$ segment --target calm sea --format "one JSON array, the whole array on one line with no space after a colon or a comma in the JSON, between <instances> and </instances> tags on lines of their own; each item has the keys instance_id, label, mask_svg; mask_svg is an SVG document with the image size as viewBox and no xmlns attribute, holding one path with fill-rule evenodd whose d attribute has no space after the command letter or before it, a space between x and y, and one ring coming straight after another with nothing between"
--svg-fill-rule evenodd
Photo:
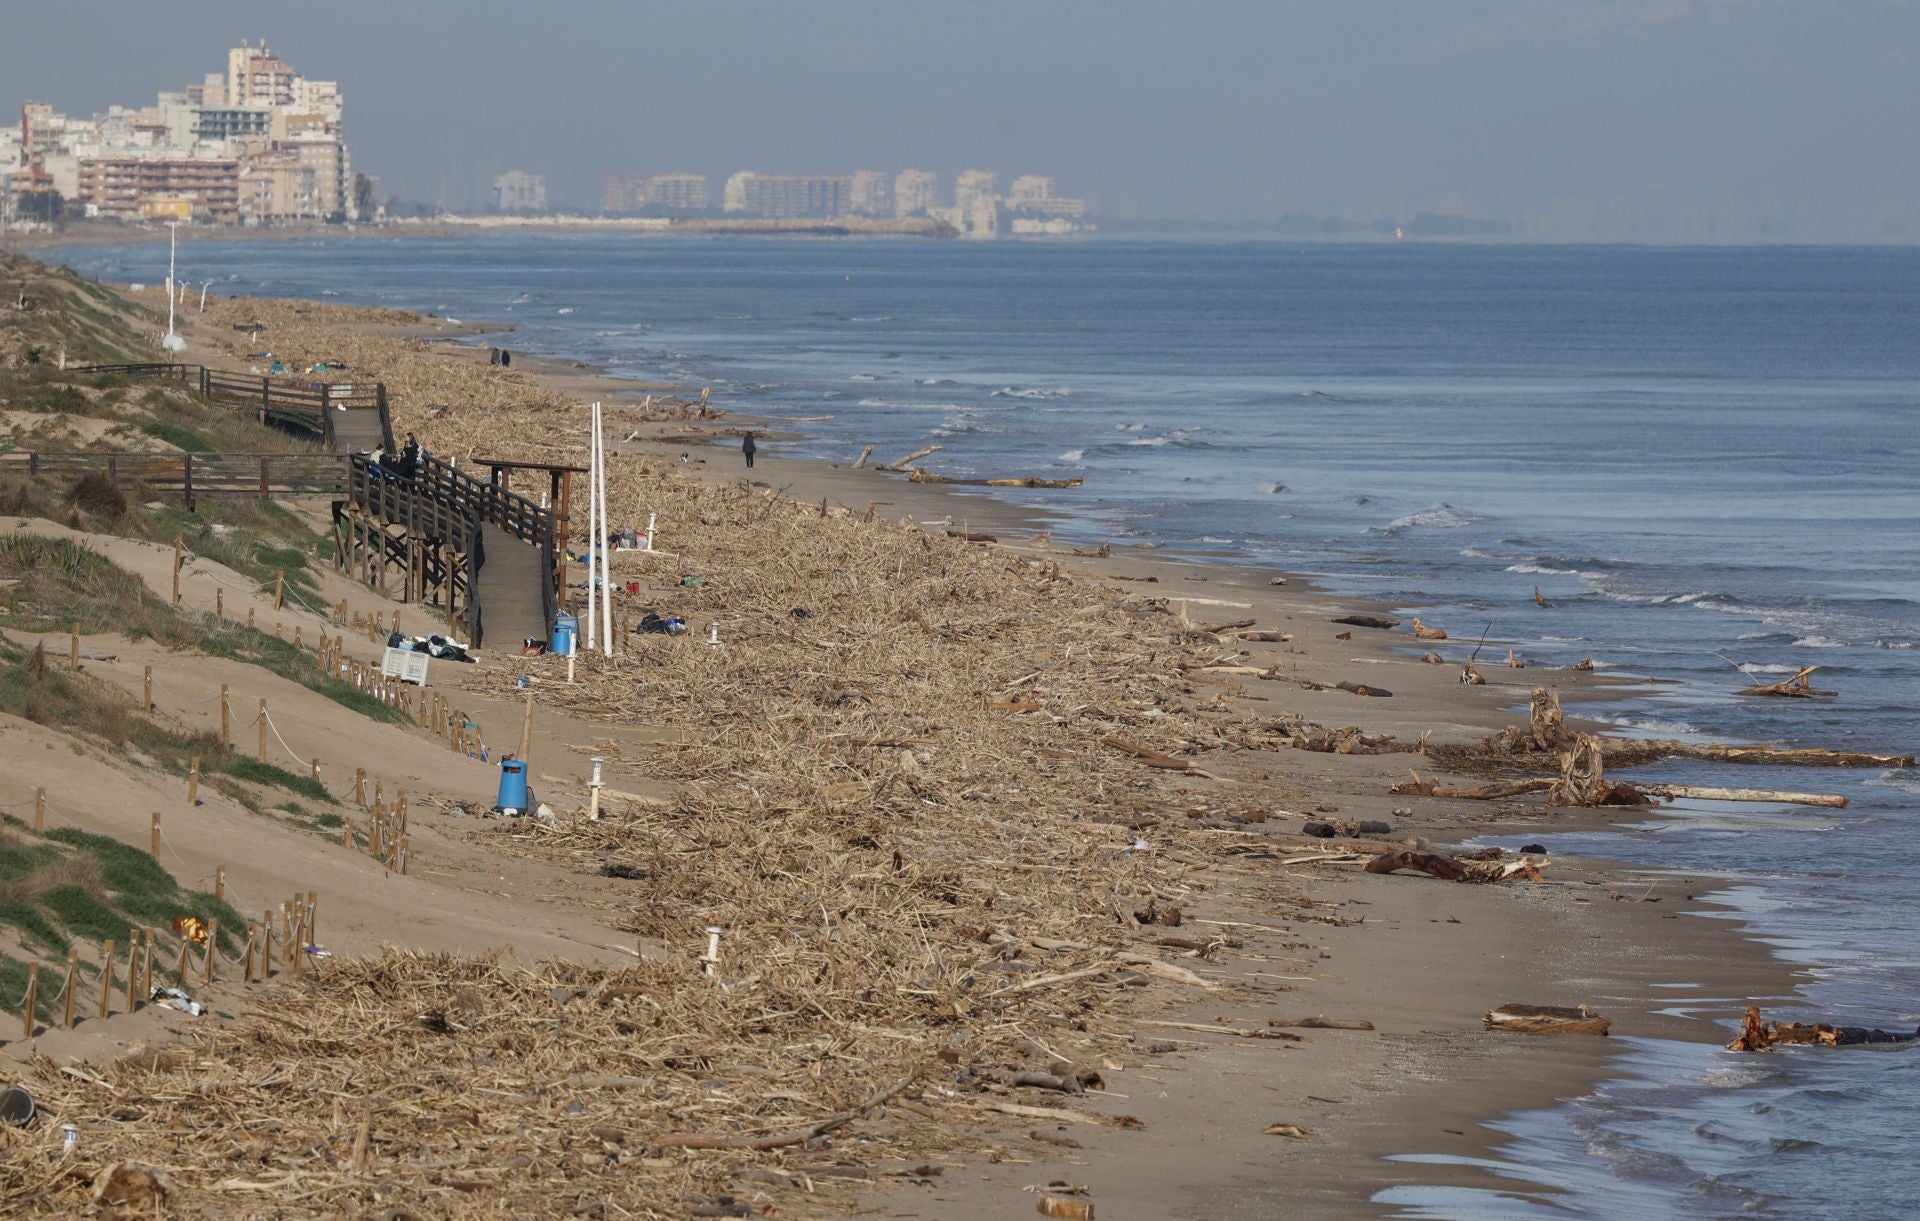
<instances>
[{"instance_id":1,"label":"calm sea","mask_svg":"<svg viewBox=\"0 0 1920 1221\"><path fill-rule=\"evenodd\" d=\"M1920 407L1920 250L1681 250L1157 243L1011 244L625 238L598 235L194 244L184 248L182 278L227 292L326 297L516 323L515 349L595 361L618 373L715 385L720 404L760 415L832 416L773 452L848 460L871 441L884 459L938 443L928 467L954 474L1084 476L1082 490L1008 494L1058 516L1061 537L1123 540L1282 565L1405 608L1548 665L1590 656L1614 672L1678 678L1602 711L1632 731L1909 752L1920 742ZM1866 1050L1739 1057L1704 1046L1632 1040L1621 1078L1560 1109L1507 1117L1495 1167L1517 1179L1510 1193L1397 1190L1383 1199L1406 1216L1903 1216L1920 1185L1909 1146L1920 1115L1920 1052ZM1913 772L1791 772L1684 764L1662 770L1690 782L1842 790L1853 803L1841 812L1683 803L1614 833L1562 837L1550 844L1721 877L1745 928L1812 972L1805 1010L1855 1024L1920 1024L1920 854L1908 851L1920 790ZM165 277L164 247L57 251L90 276L153 282ZM1809 663L1842 698L1830 703L1732 699L1745 673L1770 680ZM1717 999L1675 988L1674 1008L1713 1007Z\"/></svg>"}]
</instances>

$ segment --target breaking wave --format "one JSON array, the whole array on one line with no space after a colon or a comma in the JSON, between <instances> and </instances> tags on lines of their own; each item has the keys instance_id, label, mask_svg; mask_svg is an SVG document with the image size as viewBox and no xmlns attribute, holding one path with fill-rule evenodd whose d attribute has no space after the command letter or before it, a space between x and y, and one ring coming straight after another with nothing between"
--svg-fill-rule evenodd
<instances>
[{"instance_id":1,"label":"breaking wave","mask_svg":"<svg viewBox=\"0 0 1920 1221\"><path fill-rule=\"evenodd\" d=\"M1082 462L1085 458L1085 449L1076 449L1064 452L1057 457L1056 461L1065 462Z\"/></svg>"},{"instance_id":2,"label":"breaking wave","mask_svg":"<svg viewBox=\"0 0 1920 1221\"><path fill-rule=\"evenodd\" d=\"M1436 502L1426 510L1398 518L1379 528L1377 532L1391 534L1416 526L1447 529L1464 527L1483 519L1460 513L1444 502Z\"/></svg>"},{"instance_id":3,"label":"breaking wave","mask_svg":"<svg viewBox=\"0 0 1920 1221\"><path fill-rule=\"evenodd\" d=\"M1027 388L1015 386L1004 386L991 392L991 397L999 397L1029 400L1046 400L1067 398L1072 396L1072 390L1065 388L1052 389L1040 388Z\"/></svg>"}]
</instances>

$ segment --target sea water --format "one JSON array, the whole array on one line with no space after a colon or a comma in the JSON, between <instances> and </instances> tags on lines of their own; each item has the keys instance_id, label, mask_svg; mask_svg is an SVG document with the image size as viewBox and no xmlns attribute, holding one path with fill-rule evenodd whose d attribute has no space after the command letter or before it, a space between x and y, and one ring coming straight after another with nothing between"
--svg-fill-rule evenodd
<instances>
[{"instance_id":1,"label":"sea water","mask_svg":"<svg viewBox=\"0 0 1920 1221\"><path fill-rule=\"evenodd\" d=\"M713 386L723 408L797 419L762 455L849 460L872 442L881 461L937 444L925 467L953 475L1083 477L1081 489L1003 493L1056 519L1056 535L1283 566L1445 624L1456 657L1485 637L1482 662L1503 663L1508 647L1541 666L1592 657L1602 672L1670 678L1599 709L1627 732L1911 753L1920 741L1920 406L1920 250L1524 248L1116 242L990 244L508 235L428 240L200 241L182 249L182 277L224 292L328 298L515 324L514 350L588 360L634 378ZM1505 1117L1492 1165L1516 1180L1505 1193L1394 1189L1380 1201L1407 1216L1907 1216L1920 1175L1906 1149L1920 1117L1920 1050L1799 1051L1744 1058L1706 1046L1630 1039L1619 1077L1562 1108ZM1910 847L1920 786L1916 772L1802 771L1672 763L1656 774L1677 782L1842 791L1846 810L1680 803L1604 834L1560 835L1549 844L1719 878L1739 926L1812 974L1777 1015L1912 1029L1920 1020L1920 858ZM71 247L55 256L99 278L155 282L164 276L164 247ZM1812 664L1836 701L1738 699L1732 691ZM1724 1011L1743 1001L1673 991L1672 1008Z\"/></svg>"}]
</instances>

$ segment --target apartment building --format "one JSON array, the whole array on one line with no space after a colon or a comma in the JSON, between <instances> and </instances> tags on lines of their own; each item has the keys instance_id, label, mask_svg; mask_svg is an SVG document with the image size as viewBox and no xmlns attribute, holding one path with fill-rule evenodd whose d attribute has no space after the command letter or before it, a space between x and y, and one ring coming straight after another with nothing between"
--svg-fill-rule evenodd
<instances>
[{"instance_id":1,"label":"apartment building","mask_svg":"<svg viewBox=\"0 0 1920 1221\"><path fill-rule=\"evenodd\" d=\"M690 213L706 211L709 207L708 182L704 175L685 173L663 173L611 172L604 175L602 207L605 212L626 213L652 209L663 211Z\"/></svg>"}]
</instances>

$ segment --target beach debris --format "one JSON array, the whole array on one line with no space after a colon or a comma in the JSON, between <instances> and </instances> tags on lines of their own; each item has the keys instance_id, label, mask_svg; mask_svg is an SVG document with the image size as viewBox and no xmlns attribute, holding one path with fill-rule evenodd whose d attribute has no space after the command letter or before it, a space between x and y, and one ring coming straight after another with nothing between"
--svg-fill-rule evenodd
<instances>
[{"instance_id":1,"label":"beach debris","mask_svg":"<svg viewBox=\"0 0 1920 1221\"><path fill-rule=\"evenodd\" d=\"M1268 583L1271 586L1285 586L1288 582L1287 577L1272 577Z\"/></svg>"},{"instance_id":2,"label":"beach debris","mask_svg":"<svg viewBox=\"0 0 1920 1221\"><path fill-rule=\"evenodd\" d=\"M1525 1034L1547 1034L1608 1035L1611 1021L1584 1005L1576 1007L1543 1006L1509 1003L1488 1012L1483 1019L1484 1029Z\"/></svg>"},{"instance_id":3,"label":"beach debris","mask_svg":"<svg viewBox=\"0 0 1920 1221\"><path fill-rule=\"evenodd\" d=\"M1469 660L1463 664L1459 679L1461 685L1483 685L1486 681L1473 662Z\"/></svg>"},{"instance_id":4,"label":"beach debris","mask_svg":"<svg viewBox=\"0 0 1920 1221\"><path fill-rule=\"evenodd\" d=\"M1429 626L1424 624L1419 617L1415 616L1410 622L1417 639L1426 640L1448 640L1448 635L1444 629Z\"/></svg>"},{"instance_id":5,"label":"beach debris","mask_svg":"<svg viewBox=\"0 0 1920 1221\"><path fill-rule=\"evenodd\" d=\"M0 1092L0 1122L13 1127L24 1127L32 1120L36 1112L36 1105L31 1093L23 1087L14 1086Z\"/></svg>"},{"instance_id":6,"label":"beach debris","mask_svg":"<svg viewBox=\"0 0 1920 1221\"><path fill-rule=\"evenodd\" d=\"M1068 1149L1080 1149L1084 1147L1081 1142L1060 1134L1047 1132L1038 1128L1028 1133L1030 1139L1042 1143Z\"/></svg>"},{"instance_id":7,"label":"beach debris","mask_svg":"<svg viewBox=\"0 0 1920 1221\"><path fill-rule=\"evenodd\" d=\"M1287 643L1293 640L1292 634L1272 631L1243 631L1235 633L1235 638L1242 641L1268 643Z\"/></svg>"},{"instance_id":8,"label":"beach debris","mask_svg":"<svg viewBox=\"0 0 1920 1221\"><path fill-rule=\"evenodd\" d=\"M1078 488L1083 485L1083 476L1053 479L1033 477L955 478L916 468L909 472L910 482L919 483L964 486L1040 489L1067 489Z\"/></svg>"},{"instance_id":9,"label":"beach debris","mask_svg":"<svg viewBox=\"0 0 1920 1221\"><path fill-rule=\"evenodd\" d=\"M665 1133L649 1138L645 1144L652 1149L684 1148L689 1149L733 1149L763 1151L801 1145L846 1125L870 1111L883 1105L911 1086L916 1078L910 1075L895 1082L871 1096L863 1103L813 1124L754 1135L719 1133Z\"/></svg>"},{"instance_id":10,"label":"beach debris","mask_svg":"<svg viewBox=\"0 0 1920 1221\"><path fill-rule=\"evenodd\" d=\"M1606 780L1603 750L1600 739L1593 735L1581 734L1576 736L1573 746L1562 757L1559 779L1547 789L1547 804L1551 807L1596 807L1614 805L1648 805L1651 800L1632 784Z\"/></svg>"},{"instance_id":11,"label":"beach debris","mask_svg":"<svg viewBox=\"0 0 1920 1221\"><path fill-rule=\"evenodd\" d=\"M1427 652L1421 659L1424 664L1444 664L1446 659L1436 652Z\"/></svg>"},{"instance_id":12,"label":"beach debris","mask_svg":"<svg viewBox=\"0 0 1920 1221\"><path fill-rule=\"evenodd\" d=\"M1548 855L1548 850L1543 844L1532 843L1521 847L1520 852L1524 854Z\"/></svg>"},{"instance_id":13,"label":"beach debris","mask_svg":"<svg viewBox=\"0 0 1920 1221\"><path fill-rule=\"evenodd\" d=\"M1359 614L1351 614L1335 618L1331 621L1336 624L1370 628L1381 630L1390 630L1399 626L1401 621L1371 615Z\"/></svg>"},{"instance_id":14,"label":"beach debris","mask_svg":"<svg viewBox=\"0 0 1920 1221\"><path fill-rule=\"evenodd\" d=\"M948 529L945 532L946 537L956 539L970 543L983 543L990 544L998 542L997 536L985 533Z\"/></svg>"},{"instance_id":15,"label":"beach debris","mask_svg":"<svg viewBox=\"0 0 1920 1221\"><path fill-rule=\"evenodd\" d=\"M1454 787L1423 779L1417 771L1409 769L1411 780L1390 787L1389 792L1395 795L1429 796L1454 799L1495 800L1547 791L1554 782L1542 779L1502 782L1470 787Z\"/></svg>"},{"instance_id":16,"label":"beach debris","mask_svg":"<svg viewBox=\"0 0 1920 1221\"><path fill-rule=\"evenodd\" d=\"M1191 760L1177 758L1130 741L1116 734L1102 739L1104 745L1134 756L1147 766L1160 769L1185 772L1213 779L1220 778L1203 769Z\"/></svg>"},{"instance_id":17,"label":"beach debris","mask_svg":"<svg viewBox=\"0 0 1920 1221\"><path fill-rule=\"evenodd\" d=\"M171 1194L171 1189L159 1171L150 1167L131 1162L115 1162L104 1168L94 1179L91 1196L93 1204L98 1208L120 1209L135 1213L157 1214Z\"/></svg>"},{"instance_id":18,"label":"beach debris","mask_svg":"<svg viewBox=\"0 0 1920 1221\"><path fill-rule=\"evenodd\" d=\"M1641 786L1642 793L1669 799L1686 799L1740 802L1764 802L1834 808L1845 808L1849 801L1844 795L1773 790L1664 784Z\"/></svg>"},{"instance_id":19,"label":"beach debris","mask_svg":"<svg viewBox=\"0 0 1920 1221\"><path fill-rule=\"evenodd\" d=\"M1391 835L1393 831L1391 824L1380 820L1362 820L1356 823L1350 823L1343 820L1326 819L1322 820L1308 820L1302 827L1302 834L1318 838L1333 838L1340 837L1357 838L1373 836Z\"/></svg>"},{"instance_id":20,"label":"beach debris","mask_svg":"<svg viewBox=\"0 0 1920 1221\"><path fill-rule=\"evenodd\" d=\"M1094 1205L1090 1200L1072 1198L1051 1194L1043 1194L1037 1199L1036 1210L1040 1215L1065 1221L1094 1221L1095 1214Z\"/></svg>"},{"instance_id":21,"label":"beach debris","mask_svg":"<svg viewBox=\"0 0 1920 1221\"><path fill-rule=\"evenodd\" d=\"M1519 658L1514 650L1510 647L1506 664L1508 668L1514 669L1527 668L1528 662Z\"/></svg>"},{"instance_id":22,"label":"beach debris","mask_svg":"<svg viewBox=\"0 0 1920 1221\"><path fill-rule=\"evenodd\" d=\"M1826 697L1838 697L1838 691L1811 688L1809 680L1811 674L1821 667L1817 666L1806 666L1791 677L1776 683L1755 686L1734 692L1735 695L1744 696L1799 698Z\"/></svg>"},{"instance_id":23,"label":"beach debris","mask_svg":"<svg viewBox=\"0 0 1920 1221\"><path fill-rule=\"evenodd\" d=\"M1582 672L1593 672L1596 664L1593 658L1589 657L1575 662L1570 668L1575 671Z\"/></svg>"},{"instance_id":24,"label":"beach debris","mask_svg":"<svg viewBox=\"0 0 1920 1221\"><path fill-rule=\"evenodd\" d=\"M1536 584L1533 588L1533 598L1537 606L1544 608L1549 606L1541 591L1540 587Z\"/></svg>"},{"instance_id":25,"label":"beach debris","mask_svg":"<svg viewBox=\"0 0 1920 1221\"><path fill-rule=\"evenodd\" d=\"M939 451L942 447L938 445L929 445L915 451L888 465L877 466L876 469L896 473L906 473L910 464Z\"/></svg>"},{"instance_id":26,"label":"beach debris","mask_svg":"<svg viewBox=\"0 0 1920 1221\"><path fill-rule=\"evenodd\" d=\"M1267 1026L1279 1028L1320 1029L1329 1030L1372 1031L1376 1028L1370 1020L1334 1019L1318 1015L1288 1020L1282 1019L1268 1019Z\"/></svg>"},{"instance_id":27,"label":"beach debris","mask_svg":"<svg viewBox=\"0 0 1920 1221\"><path fill-rule=\"evenodd\" d=\"M1781 1045L1849 1046L1920 1041L1920 1029L1910 1033L1849 1026L1837 1026L1825 1023L1763 1022L1757 1004L1746 1008L1741 1034L1727 1046L1729 1050L1748 1052L1766 1051Z\"/></svg>"},{"instance_id":28,"label":"beach debris","mask_svg":"<svg viewBox=\"0 0 1920 1221\"><path fill-rule=\"evenodd\" d=\"M1296 727L1292 739L1293 748L1319 753L1370 755L1398 753L1422 753L1426 740L1410 741L1389 735L1366 735L1357 725L1328 730L1316 725L1304 724Z\"/></svg>"},{"instance_id":29,"label":"beach debris","mask_svg":"<svg viewBox=\"0 0 1920 1221\"><path fill-rule=\"evenodd\" d=\"M1286 1123L1272 1123L1263 1129L1263 1134L1288 1137L1294 1139L1307 1139L1311 1134L1310 1130L1298 1125Z\"/></svg>"},{"instance_id":30,"label":"beach debris","mask_svg":"<svg viewBox=\"0 0 1920 1221\"><path fill-rule=\"evenodd\" d=\"M1427 874L1442 880L1472 884L1483 884L1505 881L1515 878L1536 882L1541 880L1540 870L1546 864L1524 856L1513 862L1486 861L1456 858L1415 850L1395 850L1377 856L1364 867L1367 873L1387 874L1404 869Z\"/></svg>"},{"instance_id":31,"label":"beach debris","mask_svg":"<svg viewBox=\"0 0 1920 1221\"><path fill-rule=\"evenodd\" d=\"M1337 633L1334 637L1335 640L1348 641L1352 640L1352 631Z\"/></svg>"}]
</instances>

